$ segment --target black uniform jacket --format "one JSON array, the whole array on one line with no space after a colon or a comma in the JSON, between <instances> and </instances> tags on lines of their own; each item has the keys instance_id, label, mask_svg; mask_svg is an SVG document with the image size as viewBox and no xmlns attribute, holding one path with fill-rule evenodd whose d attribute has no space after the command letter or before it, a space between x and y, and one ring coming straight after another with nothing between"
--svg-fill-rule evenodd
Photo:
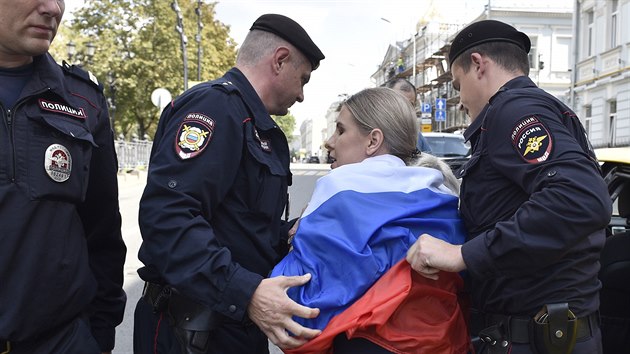
<instances>
[{"instance_id":1,"label":"black uniform jacket","mask_svg":"<svg viewBox=\"0 0 630 354\"><path fill-rule=\"evenodd\" d=\"M510 81L491 98L489 103L466 131L465 136L472 143L472 157L460 171L463 181L461 192L461 212L471 239L463 245L462 252L468 271L472 277L473 305L484 312L532 316L546 303L567 302L578 316L587 315L597 310L599 305L598 292L600 285L597 275L599 268L599 255L604 243L606 226L611 216L611 202L597 162L579 120L572 111L559 101L539 88L528 77L518 77Z\"/></svg>"},{"instance_id":2,"label":"black uniform jacket","mask_svg":"<svg viewBox=\"0 0 630 354\"><path fill-rule=\"evenodd\" d=\"M121 219L118 207L117 164L106 102L100 87L90 80L87 73L76 67L59 67L49 55L35 57L33 75L14 106L0 108L0 276L0 340L20 341L37 336L83 313L88 314L94 335L103 351L112 350L114 343L114 327L122 321L126 298L122 288L126 249L121 236Z\"/></svg>"},{"instance_id":3,"label":"black uniform jacket","mask_svg":"<svg viewBox=\"0 0 630 354\"><path fill-rule=\"evenodd\" d=\"M138 257L146 265L138 271L143 280L168 284L181 293L236 321L245 320L247 307L255 289L272 268L287 252L286 244L288 225L280 220L287 200L287 190L290 179L288 143L284 134L271 118L251 85L238 69L233 68L221 79L197 85L172 102L162 114L153 145L147 185L141 200L139 220L143 241Z\"/></svg>"}]
</instances>

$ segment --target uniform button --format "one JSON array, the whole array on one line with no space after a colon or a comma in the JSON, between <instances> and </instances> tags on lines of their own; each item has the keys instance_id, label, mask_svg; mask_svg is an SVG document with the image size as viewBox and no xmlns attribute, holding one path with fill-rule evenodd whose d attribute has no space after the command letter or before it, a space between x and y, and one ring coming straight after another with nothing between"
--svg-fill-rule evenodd
<instances>
[{"instance_id":1,"label":"uniform button","mask_svg":"<svg viewBox=\"0 0 630 354\"><path fill-rule=\"evenodd\" d=\"M170 180L168 183L168 187L171 188L175 188L177 185L177 181L173 180Z\"/></svg>"},{"instance_id":2,"label":"uniform button","mask_svg":"<svg viewBox=\"0 0 630 354\"><path fill-rule=\"evenodd\" d=\"M552 177L556 175L557 172L554 170L550 171L547 174L548 177Z\"/></svg>"},{"instance_id":3,"label":"uniform button","mask_svg":"<svg viewBox=\"0 0 630 354\"><path fill-rule=\"evenodd\" d=\"M501 347L505 347L504 348L508 346L509 342L507 341L502 341L501 345L503 346Z\"/></svg>"},{"instance_id":4,"label":"uniform button","mask_svg":"<svg viewBox=\"0 0 630 354\"><path fill-rule=\"evenodd\" d=\"M230 305L228 308L229 312L233 313L236 312L237 308L235 305Z\"/></svg>"}]
</instances>

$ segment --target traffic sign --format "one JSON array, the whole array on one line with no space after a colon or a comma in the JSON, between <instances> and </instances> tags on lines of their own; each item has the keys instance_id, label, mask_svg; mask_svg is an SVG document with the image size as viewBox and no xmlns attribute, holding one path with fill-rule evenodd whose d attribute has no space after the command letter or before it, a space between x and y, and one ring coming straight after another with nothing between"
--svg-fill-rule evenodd
<instances>
[{"instance_id":1,"label":"traffic sign","mask_svg":"<svg viewBox=\"0 0 630 354\"><path fill-rule=\"evenodd\" d=\"M436 110L435 115L435 121L446 121L446 111L444 110Z\"/></svg>"},{"instance_id":2,"label":"traffic sign","mask_svg":"<svg viewBox=\"0 0 630 354\"><path fill-rule=\"evenodd\" d=\"M421 112L424 113L431 113L432 111L432 109L430 103L422 103L421 106Z\"/></svg>"},{"instance_id":3,"label":"traffic sign","mask_svg":"<svg viewBox=\"0 0 630 354\"><path fill-rule=\"evenodd\" d=\"M435 102L436 111L437 110L445 110L446 108L446 99L442 98L437 98Z\"/></svg>"}]
</instances>

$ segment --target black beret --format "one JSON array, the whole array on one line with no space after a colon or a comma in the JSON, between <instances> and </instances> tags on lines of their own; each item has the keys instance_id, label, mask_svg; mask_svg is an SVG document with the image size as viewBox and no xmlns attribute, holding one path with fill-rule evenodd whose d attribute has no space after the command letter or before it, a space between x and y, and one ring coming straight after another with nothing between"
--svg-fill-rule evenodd
<instances>
[{"instance_id":1,"label":"black beret","mask_svg":"<svg viewBox=\"0 0 630 354\"><path fill-rule=\"evenodd\" d=\"M259 17L253 24L250 30L260 30L272 33L282 38L292 44L306 56L312 65L312 70L314 70L319 66L319 62L325 58L323 54L311 39L305 30L295 21L285 16L277 14L266 14Z\"/></svg>"},{"instance_id":2,"label":"black beret","mask_svg":"<svg viewBox=\"0 0 630 354\"><path fill-rule=\"evenodd\" d=\"M451 67L456 58L460 56L465 51L477 45L490 42L507 42L515 44L528 53L531 47L531 43L529 37L525 34L516 30L513 26L496 20L483 20L469 25L459 32L453 41L449 53L449 65Z\"/></svg>"}]
</instances>

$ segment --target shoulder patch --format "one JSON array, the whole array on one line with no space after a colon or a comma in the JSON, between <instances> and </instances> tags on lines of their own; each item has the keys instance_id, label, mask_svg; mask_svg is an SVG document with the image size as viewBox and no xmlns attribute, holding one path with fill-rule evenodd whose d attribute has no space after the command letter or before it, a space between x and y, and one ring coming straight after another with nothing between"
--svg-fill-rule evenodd
<instances>
[{"instance_id":1,"label":"shoulder patch","mask_svg":"<svg viewBox=\"0 0 630 354\"><path fill-rule=\"evenodd\" d=\"M76 65L71 65L63 60L62 68L65 74L69 74L82 80L92 85L102 92L103 86L99 83L96 77L92 72L83 70L82 68Z\"/></svg>"},{"instance_id":2,"label":"shoulder patch","mask_svg":"<svg viewBox=\"0 0 630 354\"><path fill-rule=\"evenodd\" d=\"M512 143L524 161L533 164L545 161L549 158L553 145L553 138L547 129L536 116L530 116L517 122L512 131L511 135Z\"/></svg>"},{"instance_id":3,"label":"shoulder patch","mask_svg":"<svg viewBox=\"0 0 630 354\"><path fill-rule=\"evenodd\" d=\"M213 135L215 126L215 122L212 118L200 113L189 113L183 120L176 134L175 145L176 152L180 159L184 160L192 158L199 155L207 147Z\"/></svg>"}]
</instances>

